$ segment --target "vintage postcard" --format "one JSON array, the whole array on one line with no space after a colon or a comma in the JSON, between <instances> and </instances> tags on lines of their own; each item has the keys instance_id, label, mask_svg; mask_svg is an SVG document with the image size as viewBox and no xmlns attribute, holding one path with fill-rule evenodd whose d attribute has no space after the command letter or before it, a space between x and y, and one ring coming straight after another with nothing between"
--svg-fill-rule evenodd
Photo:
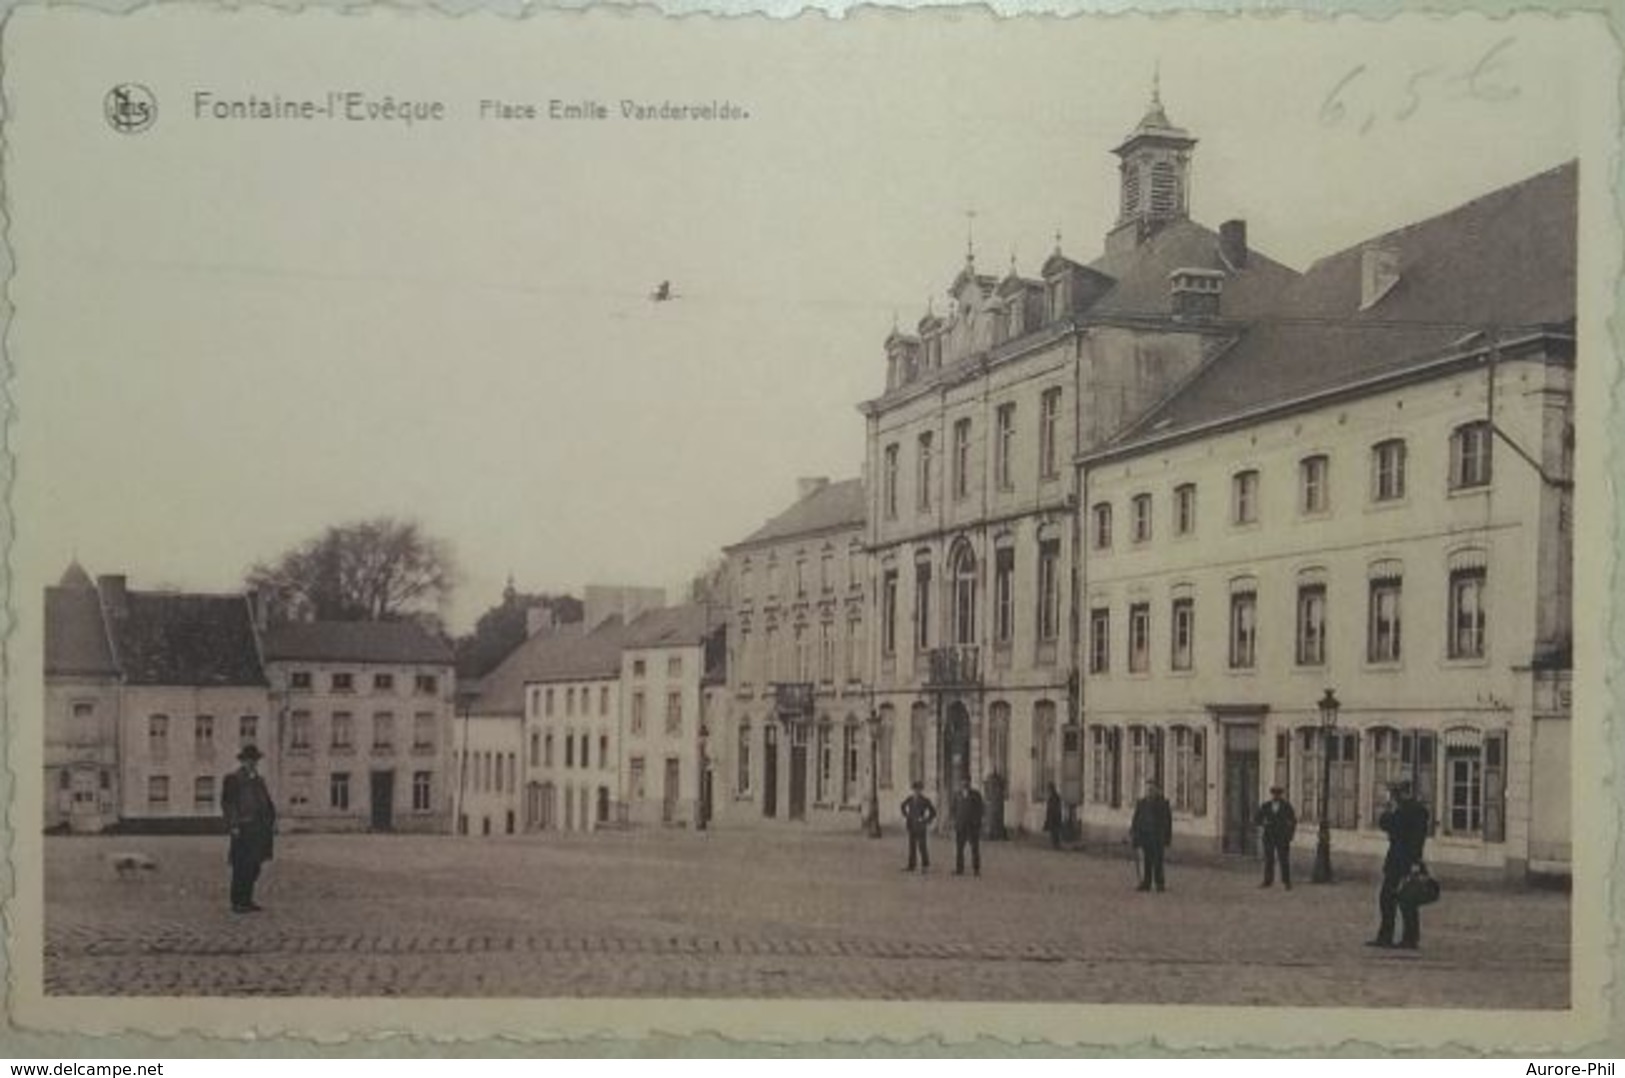
<instances>
[{"instance_id":1,"label":"vintage postcard","mask_svg":"<svg viewBox=\"0 0 1625 1078\"><path fill-rule=\"evenodd\" d=\"M11 536L6 702L12 787L11 1010L18 1029L99 1034L634 1038L665 1034L898 1046L919 1039L1289 1050L1342 1043L1511 1050L1592 1044L1612 1029L1616 739L1607 720L1613 526L1619 47L1590 14L1313 19L1296 15L1000 17L979 9L728 20L619 9L489 15L151 5L119 16L70 6L14 9L3 31Z\"/></svg>"}]
</instances>

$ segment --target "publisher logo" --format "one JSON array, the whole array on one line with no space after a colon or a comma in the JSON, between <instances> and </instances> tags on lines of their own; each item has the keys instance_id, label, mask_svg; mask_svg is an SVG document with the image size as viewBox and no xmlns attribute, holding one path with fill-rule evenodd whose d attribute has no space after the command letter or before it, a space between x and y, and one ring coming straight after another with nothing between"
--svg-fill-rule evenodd
<instances>
[{"instance_id":1,"label":"publisher logo","mask_svg":"<svg viewBox=\"0 0 1625 1078\"><path fill-rule=\"evenodd\" d=\"M104 114L109 126L121 134L136 134L144 132L152 126L157 116L157 102L151 90L139 83L124 83L113 87L104 98Z\"/></svg>"}]
</instances>

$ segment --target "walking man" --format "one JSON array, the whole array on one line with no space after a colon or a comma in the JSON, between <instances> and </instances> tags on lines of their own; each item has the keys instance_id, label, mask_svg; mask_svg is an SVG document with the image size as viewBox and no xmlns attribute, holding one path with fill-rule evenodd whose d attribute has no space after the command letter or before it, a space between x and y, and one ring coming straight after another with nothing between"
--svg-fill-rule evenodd
<instances>
[{"instance_id":1,"label":"walking man","mask_svg":"<svg viewBox=\"0 0 1625 1078\"><path fill-rule=\"evenodd\" d=\"M1255 823L1261 828L1264 860L1264 877L1259 887L1266 888L1273 886L1276 865L1279 864L1282 883L1286 890L1292 890L1291 875L1290 846L1295 834L1296 817L1294 808L1286 798L1284 788L1273 785L1270 789L1271 798L1260 806L1255 817Z\"/></svg>"},{"instance_id":2,"label":"walking man","mask_svg":"<svg viewBox=\"0 0 1625 1078\"><path fill-rule=\"evenodd\" d=\"M1389 844L1383 866L1383 874L1379 897L1380 926L1377 935L1366 945L1385 948L1394 946L1395 910L1403 917L1403 933L1397 946L1407 949L1417 949L1420 938L1420 911L1415 905L1399 903L1398 890L1414 867L1422 862L1424 846L1430 825L1430 815L1426 807L1413 798L1409 781L1389 783L1389 804L1379 817L1379 826L1388 836Z\"/></svg>"},{"instance_id":3,"label":"walking man","mask_svg":"<svg viewBox=\"0 0 1625 1078\"><path fill-rule=\"evenodd\" d=\"M1051 783L1048 788L1043 829L1049 834L1052 848L1060 849L1063 826L1063 809L1062 800L1055 785Z\"/></svg>"},{"instance_id":4,"label":"walking man","mask_svg":"<svg viewBox=\"0 0 1625 1078\"><path fill-rule=\"evenodd\" d=\"M917 860L922 873L929 870L929 855L927 843L928 829L937 816L937 811L933 803L925 795L923 781L915 780L912 784L912 794L902 802L901 809L908 838L908 861L905 871L915 871Z\"/></svg>"},{"instance_id":5,"label":"walking man","mask_svg":"<svg viewBox=\"0 0 1625 1078\"><path fill-rule=\"evenodd\" d=\"M971 849L973 874L980 877L980 835L983 821L984 803L981 794L972 787L968 778L962 780L961 790L954 809L954 817L956 852L956 864L955 875L964 875L965 853L967 843Z\"/></svg>"},{"instance_id":6,"label":"walking man","mask_svg":"<svg viewBox=\"0 0 1625 1078\"><path fill-rule=\"evenodd\" d=\"M1131 839L1134 846L1140 850L1143 860L1143 869L1138 889L1143 892L1153 889L1159 892L1165 891L1164 868L1164 854L1172 839L1171 807L1155 781L1147 781L1144 795L1136 804L1131 823Z\"/></svg>"},{"instance_id":7,"label":"walking man","mask_svg":"<svg viewBox=\"0 0 1625 1078\"><path fill-rule=\"evenodd\" d=\"M240 768L225 777L222 785L221 806L230 837L228 856L231 869L230 901L232 913L247 913L262 909L254 900L254 890L263 862L272 859L275 816L275 808L264 780L256 771L261 754L253 744L247 744L239 753Z\"/></svg>"}]
</instances>

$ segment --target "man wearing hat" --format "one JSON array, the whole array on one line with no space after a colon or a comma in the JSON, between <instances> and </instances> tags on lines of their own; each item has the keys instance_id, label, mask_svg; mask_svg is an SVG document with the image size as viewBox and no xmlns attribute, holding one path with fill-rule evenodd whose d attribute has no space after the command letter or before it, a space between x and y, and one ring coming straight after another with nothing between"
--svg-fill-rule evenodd
<instances>
[{"instance_id":1,"label":"man wearing hat","mask_svg":"<svg viewBox=\"0 0 1625 1078\"><path fill-rule=\"evenodd\" d=\"M1264 878L1259 887L1266 888L1273 886L1276 866L1279 862L1282 883L1286 890L1291 890L1290 845L1295 834L1296 822L1295 809L1285 797L1285 788L1278 785L1270 787L1271 798L1262 804L1255 815L1255 824L1261 828L1264 860Z\"/></svg>"},{"instance_id":2,"label":"man wearing hat","mask_svg":"<svg viewBox=\"0 0 1625 1078\"><path fill-rule=\"evenodd\" d=\"M248 913L262 909L254 900L253 891L263 863L272 858L275 817L275 808L264 780L256 771L261 754L255 745L247 744L238 754L240 769L224 777L222 785L221 806L230 837L228 857L231 868L230 902L233 913Z\"/></svg>"},{"instance_id":3,"label":"man wearing hat","mask_svg":"<svg viewBox=\"0 0 1625 1078\"><path fill-rule=\"evenodd\" d=\"M905 871L915 871L917 861L922 872L929 870L929 856L927 844L928 828L938 815L935 806L923 793L924 783L916 779L912 784L912 794L902 802L901 811L906 827L908 839L908 861Z\"/></svg>"},{"instance_id":4,"label":"man wearing hat","mask_svg":"<svg viewBox=\"0 0 1625 1078\"><path fill-rule=\"evenodd\" d=\"M1145 794L1136 804L1130 826L1131 838L1134 847L1139 850L1144 861L1138 891L1149 891L1154 887L1159 893L1165 889L1164 870L1164 854L1172 839L1172 821L1171 806L1161 792L1160 784L1153 780L1145 783Z\"/></svg>"},{"instance_id":5,"label":"man wearing hat","mask_svg":"<svg viewBox=\"0 0 1625 1078\"><path fill-rule=\"evenodd\" d=\"M1394 947L1395 910L1403 916L1403 932L1397 946L1408 949L1418 948L1420 935L1419 910L1415 905L1399 903L1398 890L1414 867L1422 862L1424 845L1430 828L1430 815L1426 807L1414 798L1408 780L1388 783L1390 799L1387 808L1379 816L1378 825L1388 836L1389 844L1383 867L1383 876L1379 896L1380 925L1377 935L1366 945L1378 947Z\"/></svg>"}]
</instances>

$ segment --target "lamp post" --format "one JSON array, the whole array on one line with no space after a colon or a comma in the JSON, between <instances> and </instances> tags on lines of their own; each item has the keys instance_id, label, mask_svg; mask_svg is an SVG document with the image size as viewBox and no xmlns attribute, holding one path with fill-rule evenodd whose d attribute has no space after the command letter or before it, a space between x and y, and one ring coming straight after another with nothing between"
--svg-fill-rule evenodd
<instances>
[{"instance_id":1,"label":"lamp post","mask_svg":"<svg viewBox=\"0 0 1625 1078\"><path fill-rule=\"evenodd\" d=\"M874 705L871 693L870 707L866 722L869 734L870 759L868 801L865 814L865 833L869 838L877 839L882 837L879 816L878 783L878 750L881 719Z\"/></svg>"},{"instance_id":2,"label":"lamp post","mask_svg":"<svg viewBox=\"0 0 1625 1078\"><path fill-rule=\"evenodd\" d=\"M1322 746L1323 768L1319 802L1319 822L1316 855L1311 879L1311 883L1322 884L1333 882L1331 862L1329 813L1329 791L1331 776L1331 760L1330 747L1332 734L1336 727L1338 714L1341 705L1332 688L1327 688L1318 704Z\"/></svg>"}]
</instances>

